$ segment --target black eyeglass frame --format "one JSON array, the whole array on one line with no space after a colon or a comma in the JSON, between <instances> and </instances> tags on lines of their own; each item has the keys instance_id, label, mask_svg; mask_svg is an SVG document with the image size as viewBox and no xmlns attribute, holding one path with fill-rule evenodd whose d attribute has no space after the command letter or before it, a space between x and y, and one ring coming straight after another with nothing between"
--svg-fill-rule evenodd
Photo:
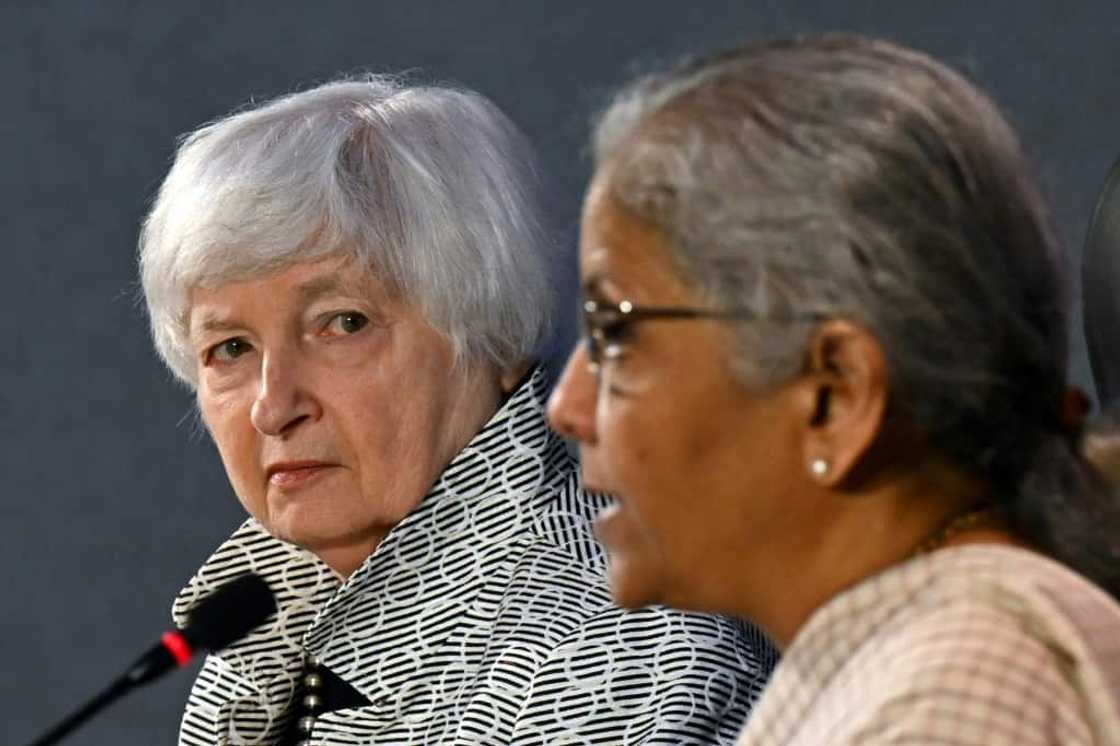
<instances>
[{"instance_id":1,"label":"black eyeglass frame","mask_svg":"<svg viewBox=\"0 0 1120 746\"><path fill-rule=\"evenodd\" d=\"M677 307L637 306L625 299L615 304L606 304L588 299L581 304L581 326L586 345L589 370L598 373L604 357L604 351L610 343L607 337L607 329L616 329L647 320L683 320L706 319L796 321L823 321L831 315L821 312L807 312L790 317L780 318L763 315L748 309L720 309Z\"/></svg>"}]
</instances>

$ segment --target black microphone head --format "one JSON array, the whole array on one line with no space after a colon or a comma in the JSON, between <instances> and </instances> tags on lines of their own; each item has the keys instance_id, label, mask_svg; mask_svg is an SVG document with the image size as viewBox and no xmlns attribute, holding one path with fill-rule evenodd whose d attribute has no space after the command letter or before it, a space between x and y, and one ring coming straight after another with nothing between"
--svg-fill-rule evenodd
<instances>
[{"instance_id":1,"label":"black microphone head","mask_svg":"<svg viewBox=\"0 0 1120 746\"><path fill-rule=\"evenodd\" d=\"M276 611L275 599L267 584L257 575L250 573L239 577L227 583L199 602L190 614L188 623L181 633L192 649L221 650L245 635Z\"/></svg>"}]
</instances>

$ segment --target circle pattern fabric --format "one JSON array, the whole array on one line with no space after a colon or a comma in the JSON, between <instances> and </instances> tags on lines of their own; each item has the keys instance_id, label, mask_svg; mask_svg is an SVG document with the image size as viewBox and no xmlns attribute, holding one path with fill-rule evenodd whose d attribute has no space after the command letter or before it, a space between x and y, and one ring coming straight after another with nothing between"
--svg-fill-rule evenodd
<instances>
[{"instance_id":1,"label":"circle pattern fabric","mask_svg":"<svg viewBox=\"0 0 1120 746\"><path fill-rule=\"evenodd\" d=\"M196 601L231 579L250 570L263 576L277 596L278 616L226 650L208 658L191 692L179 737L182 745L274 744L286 728L304 656L310 653L362 695L369 705L319 715L309 741L316 744L633 744L732 743L772 667L776 656L760 633L737 621L652 608L628 613L612 605L605 579L605 559L591 532L591 520L609 500L580 490L576 466L561 441L548 430L543 416L544 374L538 369L450 465L414 512L396 526L361 567L344 582L311 553L276 539L250 518L219 548L178 597L173 613L181 625Z\"/></svg>"}]
</instances>

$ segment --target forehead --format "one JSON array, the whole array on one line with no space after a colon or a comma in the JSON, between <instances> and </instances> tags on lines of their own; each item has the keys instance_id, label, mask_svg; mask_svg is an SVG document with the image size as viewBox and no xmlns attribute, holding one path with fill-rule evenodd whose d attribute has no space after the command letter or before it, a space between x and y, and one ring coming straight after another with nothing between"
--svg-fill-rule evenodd
<instances>
[{"instance_id":1,"label":"forehead","mask_svg":"<svg viewBox=\"0 0 1120 746\"><path fill-rule=\"evenodd\" d=\"M600 176L592 184L584 204L580 245L580 273L583 286L590 292L602 292L609 295L624 294L631 300L655 299L661 302L686 299L692 296L683 275L673 257L669 242L660 228L630 212L612 195L607 180Z\"/></svg>"}]
</instances>

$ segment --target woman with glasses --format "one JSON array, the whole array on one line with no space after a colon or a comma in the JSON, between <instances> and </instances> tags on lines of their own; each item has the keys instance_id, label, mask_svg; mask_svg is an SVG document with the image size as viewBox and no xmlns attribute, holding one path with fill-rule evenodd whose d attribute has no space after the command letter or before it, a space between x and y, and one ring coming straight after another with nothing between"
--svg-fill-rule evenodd
<instances>
[{"instance_id":1,"label":"woman with glasses","mask_svg":"<svg viewBox=\"0 0 1120 746\"><path fill-rule=\"evenodd\" d=\"M736 614L766 629L785 654L739 741L748 744L1119 744L1120 717L1120 503L1079 451L1085 398L1066 386L1067 309L1061 251L1016 136L990 100L959 75L921 54L878 40L832 35L748 46L638 80L620 93L599 121L594 138L595 174L585 203L581 242L585 341L575 350L549 406L552 425L579 443L585 485L617 497L596 526L609 551L612 593L624 607L658 604Z\"/></svg>"}]
</instances>

